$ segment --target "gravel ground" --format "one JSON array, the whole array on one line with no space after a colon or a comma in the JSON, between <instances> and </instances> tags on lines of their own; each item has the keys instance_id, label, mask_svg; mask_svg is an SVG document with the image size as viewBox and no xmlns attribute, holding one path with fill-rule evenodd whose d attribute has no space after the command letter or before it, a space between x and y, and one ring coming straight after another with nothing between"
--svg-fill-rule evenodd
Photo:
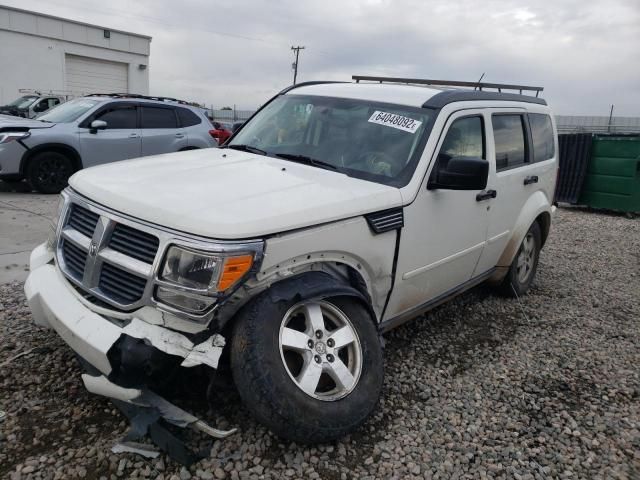
<instances>
[{"instance_id":1,"label":"gravel ground","mask_svg":"<svg viewBox=\"0 0 640 480\"><path fill-rule=\"evenodd\" d=\"M233 391L220 397L220 407L214 412L207 411L206 403L186 388L177 401L219 427L239 426L239 433L212 445L209 457L186 470L166 457L148 461L133 454L112 454L110 448L125 432L128 424L106 399L88 394L81 385L80 370L70 350L53 334L34 326L19 283L0 286L0 407L8 416L0 426L0 477L14 478L156 478L173 479L204 478L436 478L581 479L640 478L640 219L566 209L559 210L532 291L520 302L495 296L482 286L385 336L386 379L381 403L375 415L359 431L337 443L306 448L277 439L249 417ZM32 349L31 353L4 364L18 353Z\"/></svg>"}]
</instances>

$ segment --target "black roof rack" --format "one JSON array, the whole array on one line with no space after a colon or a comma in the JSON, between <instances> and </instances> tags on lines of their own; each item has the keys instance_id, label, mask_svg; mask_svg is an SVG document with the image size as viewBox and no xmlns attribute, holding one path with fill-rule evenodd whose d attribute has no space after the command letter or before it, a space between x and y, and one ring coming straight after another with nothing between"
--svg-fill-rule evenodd
<instances>
[{"instance_id":1,"label":"black roof rack","mask_svg":"<svg viewBox=\"0 0 640 480\"><path fill-rule=\"evenodd\" d=\"M491 89L497 89L500 94L504 90L518 90L521 95L526 91L535 92L536 98L543 89L543 87L508 84L476 82L445 80L422 79L391 77L365 76L353 75L352 79L359 83L361 80L366 81L375 81L381 83L397 83L436 86L465 87L472 87L476 90Z\"/></svg>"},{"instance_id":2,"label":"black roof rack","mask_svg":"<svg viewBox=\"0 0 640 480\"><path fill-rule=\"evenodd\" d=\"M189 102L170 97L154 96L150 96L138 94L120 93L91 93L84 96L103 96L113 98L125 98L142 99L160 101L167 101L174 102L182 104L189 105Z\"/></svg>"}]
</instances>

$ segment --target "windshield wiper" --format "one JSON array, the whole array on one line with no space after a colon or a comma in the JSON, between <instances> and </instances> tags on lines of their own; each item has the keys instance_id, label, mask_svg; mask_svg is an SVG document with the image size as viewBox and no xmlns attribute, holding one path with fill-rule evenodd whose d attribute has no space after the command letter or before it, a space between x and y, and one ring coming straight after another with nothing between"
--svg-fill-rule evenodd
<instances>
[{"instance_id":1,"label":"windshield wiper","mask_svg":"<svg viewBox=\"0 0 640 480\"><path fill-rule=\"evenodd\" d=\"M254 146L242 144L234 144L230 145L225 145L219 148L230 148L236 150L259 154L267 156L267 152Z\"/></svg>"},{"instance_id":2,"label":"windshield wiper","mask_svg":"<svg viewBox=\"0 0 640 480\"><path fill-rule=\"evenodd\" d=\"M339 168L337 166L330 163L315 159L308 156L296 154L276 153L275 156L279 158L318 167L327 169L335 171L339 171Z\"/></svg>"}]
</instances>

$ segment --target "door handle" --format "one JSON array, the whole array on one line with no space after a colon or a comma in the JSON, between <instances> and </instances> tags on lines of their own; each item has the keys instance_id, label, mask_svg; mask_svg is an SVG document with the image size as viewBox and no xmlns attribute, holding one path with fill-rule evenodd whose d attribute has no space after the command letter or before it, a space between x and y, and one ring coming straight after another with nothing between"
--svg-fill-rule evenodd
<instances>
[{"instance_id":1,"label":"door handle","mask_svg":"<svg viewBox=\"0 0 640 480\"><path fill-rule=\"evenodd\" d=\"M538 183L538 176L532 175L533 176L529 176L525 177L524 181L524 185L530 185L528 184Z\"/></svg>"},{"instance_id":2,"label":"door handle","mask_svg":"<svg viewBox=\"0 0 640 480\"><path fill-rule=\"evenodd\" d=\"M137 138L140 136L136 133L131 133L129 136L129 138Z\"/></svg>"},{"instance_id":3,"label":"door handle","mask_svg":"<svg viewBox=\"0 0 640 480\"><path fill-rule=\"evenodd\" d=\"M482 201L497 197L497 192L494 190L486 190L479 192L476 196L476 201Z\"/></svg>"},{"instance_id":4,"label":"door handle","mask_svg":"<svg viewBox=\"0 0 640 480\"><path fill-rule=\"evenodd\" d=\"M184 136L184 134L182 133L176 133L175 136L177 138L183 138Z\"/></svg>"}]
</instances>

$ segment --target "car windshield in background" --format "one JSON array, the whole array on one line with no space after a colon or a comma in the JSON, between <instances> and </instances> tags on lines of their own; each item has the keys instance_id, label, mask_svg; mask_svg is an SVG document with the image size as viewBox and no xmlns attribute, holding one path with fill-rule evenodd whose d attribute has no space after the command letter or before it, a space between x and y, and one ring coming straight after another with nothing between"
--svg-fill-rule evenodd
<instances>
[{"instance_id":1,"label":"car windshield in background","mask_svg":"<svg viewBox=\"0 0 640 480\"><path fill-rule=\"evenodd\" d=\"M37 95L27 95L19 98L8 104L8 106L13 107L15 107L19 109L25 109L29 107L35 100L39 98Z\"/></svg>"},{"instance_id":2,"label":"car windshield in background","mask_svg":"<svg viewBox=\"0 0 640 480\"><path fill-rule=\"evenodd\" d=\"M296 95L282 95L269 104L239 131L228 147L248 150L262 150L267 155L338 171L354 177L395 186L404 186L410 180L431 127L433 112L425 109L340 98Z\"/></svg>"},{"instance_id":3,"label":"car windshield in background","mask_svg":"<svg viewBox=\"0 0 640 480\"><path fill-rule=\"evenodd\" d=\"M50 110L43 114L36 117L39 120L55 123L68 123L74 121L100 102L99 100L94 100L83 98L79 98L62 104Z\"/></svg>"}]
</instances>

